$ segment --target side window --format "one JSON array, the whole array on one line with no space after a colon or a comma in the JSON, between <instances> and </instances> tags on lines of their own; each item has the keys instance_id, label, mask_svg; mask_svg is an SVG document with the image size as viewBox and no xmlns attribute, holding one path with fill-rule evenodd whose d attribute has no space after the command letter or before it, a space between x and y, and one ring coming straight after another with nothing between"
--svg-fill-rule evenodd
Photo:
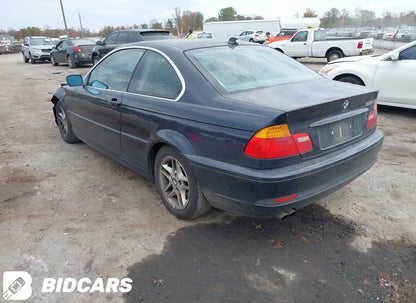
<instances>
[{"instance_id":1,"label":"side window","mask_svg":"<svg viewBox=\"0 0 416 303\"><path fill-rule=\"evenodd\" d=\"M307 41L308 33L307 31L301 31L299 32L293 37L291 41L294 42L303 42Z\"/></svg>"},{"instance_id":2,"label":"side window","mask_svg":"<svg viewBox=\"0 0 416 303\"><path fill-rule=\"evenodd\" d=\"M113 33L105 39L105 43L108 44L115 44L117 43L117 39L118 33Z\"/></svg>"},{"instance_id":3,"label":"side window","mask_svg":"<svg viewBox=\"0 0 416 303\"><path fill-rule=\"evenodd\" d=\"M92 70L89 77L87 85L93 87L104 89L109 89L119 91L126 91L130 79L137 64L145 51L141 49L125 49L114 53L109 56Z\"/></svg>"},{"instance_id":4,"label":"side window","mask_svg":"<svg viewBox=\"0 0 416 303\"><path fill-rule=\"evenodd\" d=\"M128 43L136 42L144 40L142 39L141 38L140 40L139 35L129 32L128 33Z\"/></svg>"},{"instance_id":5,"label":"side window","mask_svg":"<svg viewBox=\"0 0 416 303\"><path fill-rule=\"evenodd\" d=\"M415 45L401 52L400 52L399 56L399 60L416 60L416 45Z\"/></svg>"},{"instance_id":6,"label":"side window","mask_svg":"<svg viewBox=\"0 0 416 303\"><path fill-rule=\"evenodd\" d=\"M182 90L182 85L180 80L172 65L161 55L153 51L147 51L136 70L132 78L128 91L129 92L158 97L170 99L176 99Z\"/></svg>"},{"instance_id":7,"label":"side window","mask_svg":"<svg viewBox=\"0 0 416 303\"><path fill-rule=\"evenodd\" d=\"M123 44L128 43L128 33L126 32L120 32L117 39L117 44Z\"/></svg>"}]
</instances>

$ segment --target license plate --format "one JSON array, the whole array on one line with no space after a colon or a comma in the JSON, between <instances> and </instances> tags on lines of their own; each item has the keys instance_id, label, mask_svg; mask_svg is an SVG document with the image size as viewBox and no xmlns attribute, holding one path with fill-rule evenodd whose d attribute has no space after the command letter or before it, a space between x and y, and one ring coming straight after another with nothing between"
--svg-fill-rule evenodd
<instances>
[{"instance_id":1,"label":"license plate","mask_svg":"<svg viewBox=\"0 0 416 303\"><path fill-rule=\"evenodd\" d=\"M319 127L318 132L318 136L321 149L327 149L332 147L343 143L358 137L362 134L363 120L360 116L356 116L351 118L340 121L335 122Z\"/></svg>"},{"instance_id":2,"label":"license plate","mask_svg":"<svg viewBox=\"0 0 416 303\"><path fill-rule=\"evenodd\" d=\"M352 138L353 136L353 120L351 119L352 120L348 120L335 123L331 125L330 125L329 129L331 138L333 143L336 144L346 141Z\"/></svg>"}]
</instances>

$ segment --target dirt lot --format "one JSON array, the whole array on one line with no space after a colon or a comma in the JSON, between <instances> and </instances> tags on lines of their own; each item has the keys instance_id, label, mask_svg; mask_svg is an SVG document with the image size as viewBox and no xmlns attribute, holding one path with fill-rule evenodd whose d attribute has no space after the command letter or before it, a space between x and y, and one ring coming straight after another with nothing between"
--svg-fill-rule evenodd
<instances>
[{"instance_id":1,"label":"dirt lot","mask_svg":"<svg viewBox=\"0 0 416 303\"><path fill-rule=\"evenodd\" d=\"M31 274L33 294L28 302L333 302L416 302L416 111L379 107L379 128L385 132L386 136L377 164L361 177L344 188L319 202L283 220L254 220L215 210L204 217L192 222L179 221L166 212L152 183L81 143L71 145L64 143L53 120L51 96L69 73L87 73L88 67L71 70L64 66L54 67L50 64L24 64L20 54L0 55L0 242L0 271L25 271ZM64 277L98 279L131 277L134 289L129 293L41 293L43 279ZM317 71L322 65L318 62L303 62Z\"/></svg>"}]
</instances>

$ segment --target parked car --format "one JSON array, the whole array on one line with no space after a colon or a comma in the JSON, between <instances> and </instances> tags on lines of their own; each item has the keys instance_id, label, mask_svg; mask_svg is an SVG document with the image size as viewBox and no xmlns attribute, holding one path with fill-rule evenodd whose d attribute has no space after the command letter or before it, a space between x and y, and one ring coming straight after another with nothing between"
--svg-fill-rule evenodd
<instances>
[{"instance_id":1,"label":"parked car","mask_svg":"<svg viewBox=\"0 0 416 303\"><path fill-rule=\"evenodd\" d=\"M262 31L258 30L256 31L250 30L252 31L245 31L241 33L236 37L239 39L245 41L260 43L264 43L267 39L267 38L266 34Z\"/></svg>"},{"instance_id":2,"label":"parked car","mask_svg":"<svg viewBox=\"0 0 416 303\"><path fill-rule=\"evenodd\" d=\"M416 29L410 29L400 37L400 41L405 42L411 42L416 40Z\"/></svg>"},{"instance_id":3,"label":"parked car","mask_svg":"<svg viewBox=\"0 0 416 303\"><path fill-rule=\"evenodd\" d=\"M271 35L268 39L269 43L270 43L283 40L288 40L292 38L293 36L297 31L297 29L282 29L275 37L271 37Z\"/></svg>"},{"instance_id":4,"label":"parked car","mask_svg":"<svg viewBox=\"0 0 416 303\"><path fill-rule=\"evenodd\" d=\"M0 44L0 54L5 54L10 52L9 44L5 42L1 41Z\"/></svg>"},{"instance_id":5,"label":"parked car","mask_svg":"<svg viewBox=\"0 0 416 303\"><path fill-rule=\"evenodd\" d=\"M297 31L295 35L289 40L278 41L268 44L268 46L289 56L295 58L306 57L327 58L328 62L347 56L353 56L367 54L371 53L373 50L373 38L354 38L332 39L327 39L325 30L319 29L310 28Z\"/></svg>"},{"instance_id":6,"label":"parked car","mask_svg":"<svg viewBox=\"0 0 416 303\"><path fill-rule=\"evenodd\" d=\"M55 48L53 48L50 54L51 59L51 63L55 66L61 63L67 64L71 68L77 67L81 64L88 64L92 63L91 56L95 43L90 40L86 39L70 39L61 41Z\"/></svg>"},{"instance_id":7,"label":"parked car","mask_svg":"<svg viewBox=\"0 0 416 303\"><path fill-rule=\"evenodd\" d=\"M367 170L375 163L384 135L376 129L377 118L376 107L377 90L336 82L329 82L298 62L270 48L233 39L229 43L205 39L183 40L174 39L136 43L115 49L90 70L84 78L80 75L67 76L67 84L60 87L52 98L56 122L63 140L69 143L81 141L154 181L163 202L170 212L181 219L191 219L204 214L212 207L254 217L269 217L284 210L301 208L345 185Z\"/></svg>"},{"instance_id":8,"label":"parked car","mask_svg":"<svg viewBox=\"0 0 416 303\"><path fill-rule=\"evenodd\" d=\"M207 39L206 38L210 39L212 38L212 34L209 32L200 32L196 34L197 38L199 39L203 38Z\"/></svg>"},{"instance_id":9,"label":"parked car","mask_svg":"<svg viewBox=\"0 0 416 303\"><path fill-rule=\"evenodd\" d=\"M379 90L378 103L384 105L403 107L416 109L416 72L416 41L380 56L351 57L337 60L331 62L322 68L319 73L328 79L356 84Z\"/></svg>"},{"instance_id":10,"label":"parked car","mask_svg":"<svg viewBox=\"0 0 416 303\"><path fill-rule=\"evenodd\" d=\"M136 30L129 30L115 31L105 38L103 42L98 41L92 52L92 59L94 65L105 55L116 47L122 44L131 43L150 40L169 39L175 38L168 30L144 29L138 29Z\"/></svg>"},{"instance_id":11,"label":"parked car","mask_svg":"<svg viewBox=\"0 0 416 303\"><path fill-rule=\"evenodd\" d=\"M54 44L52 40L46 37L40 36L29 36L24 38L24 41L22 47L22 53L25 64L30 61L33 64L39 61L50 61L50 52L55 44Z\"/></svg>"}]
</instances>

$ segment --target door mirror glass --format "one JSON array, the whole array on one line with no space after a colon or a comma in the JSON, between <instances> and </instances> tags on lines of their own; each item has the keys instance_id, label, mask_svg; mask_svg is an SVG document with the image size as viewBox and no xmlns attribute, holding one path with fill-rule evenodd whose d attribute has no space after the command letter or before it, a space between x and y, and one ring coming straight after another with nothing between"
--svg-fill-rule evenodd
<instances>
[{"instance_id":1,"label":"door mirror glass","mask_svg":"<svg viewBox=\"0 0 416 303\"><path fill-rule=\"evenodd\" d=\"M83 84L83 79L81 75L70 75L66 77L67 82L69 86L82 86Z\"/></svg>"}]
</instances>

